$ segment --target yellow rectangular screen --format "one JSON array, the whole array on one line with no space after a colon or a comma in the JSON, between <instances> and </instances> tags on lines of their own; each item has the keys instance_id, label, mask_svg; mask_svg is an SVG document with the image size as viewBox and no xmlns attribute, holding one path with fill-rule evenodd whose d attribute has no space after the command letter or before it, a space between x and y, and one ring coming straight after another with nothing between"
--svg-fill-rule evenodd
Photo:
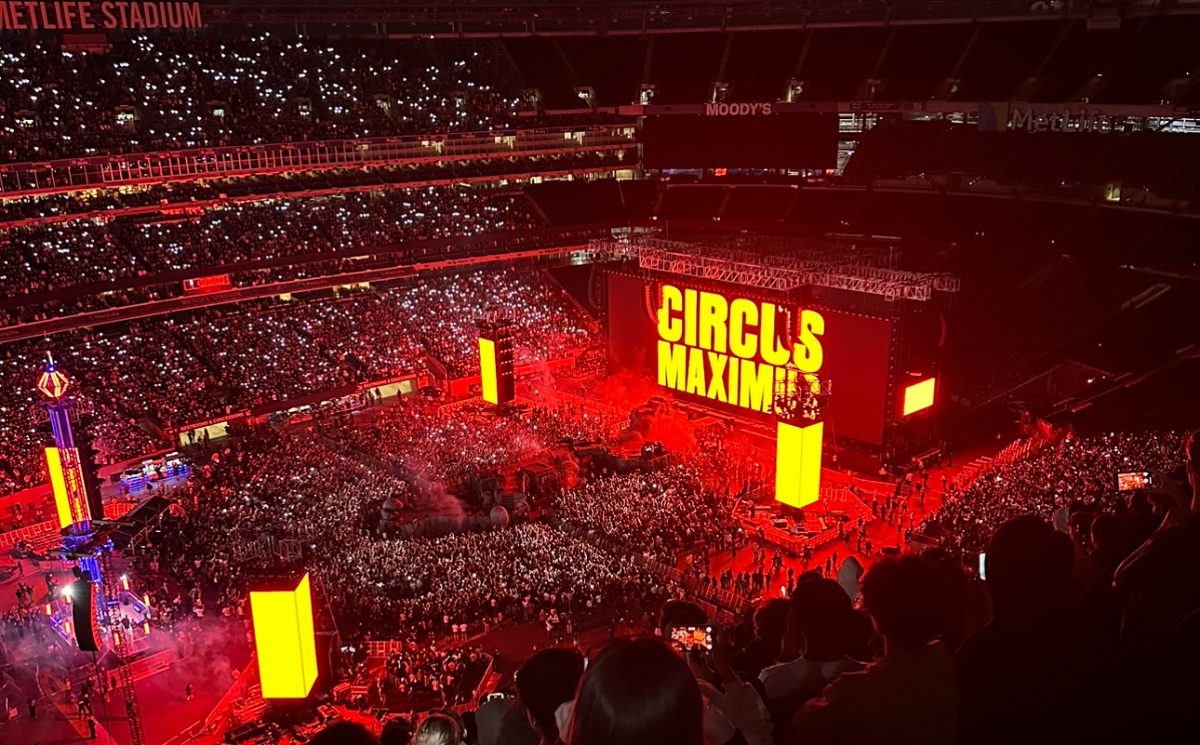
<instances>
[{"instance_id":1,"label":"yellow rectangular screen","mask_svg":"<svg viewBox=\"0 0 1200 745\"><path fill-rule=\"evenodd\" d=\"M481 391L483 400L493 404L499 404L497 373L496 346L493 340L480 337L479 341L481 378Z\"/></svg>"},{"instance_id":2,"label":"yellow rectangular screen","mask_svg":"<svg viewBox=\"0 0 1200 745\"><path fill-rule=\"evenodd\" d=\"M819 500L822 454L823 422L817 422L801 428L778 420L777 425L777 444L775 496L777 501L800 509Z\"/></svg>"},{"instance_id":3,"label":"yellow rectangular screen","mask_svg":"<svg viewBox=\"0 0 1200 745\"><path fill-rule=\"evenodd\" d=\"M907 416L918 411L929 408L933 405L936 382L936 378L930 378L907 387L904 392L903 415Z\"/></svg>"},{"instance_id":4,"label":"yellow rectangular screen","mask_svg":"<svg viewBox=\"0 0 1200 745\"><path fill-rule=\"evenodd\" d=\"M57 447L46 447L45 454L60 530L71 525L73 521L71 512L70 497L67 490L67 484L59 451Z\"/></svg>"},{"instance_id":5,"label":"yellow rectangular screen","mask_svg":"<svg viewBox=\"0 0 1200 745\"><path fill-rule=\"evenodd\" d=\"M250 602L262 694L265 699L299 699L308 695L317 678L317 666L310 580L306 572L294 590L250 592Z\"/></svg>"}]
</instances>

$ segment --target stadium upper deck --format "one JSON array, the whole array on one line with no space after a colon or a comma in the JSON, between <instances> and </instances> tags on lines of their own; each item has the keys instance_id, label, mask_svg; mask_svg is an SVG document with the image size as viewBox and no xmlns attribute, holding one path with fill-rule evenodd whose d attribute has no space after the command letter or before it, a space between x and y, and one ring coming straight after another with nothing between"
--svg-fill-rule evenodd
<instances>
[{"instance_id":1,"label":"stadium upper deck","mask_svg":"<svg viewBox=\"0 0 1200 745\"><path fill-rule=\"evenodd\" d=\"M1200 48L1191 42L1200 30L1200 15L1113 17L1098 25L1093 18L1072 17L900 25L777 27L741 32L695 32L683 27L664 34L486 39L381 39L379 33L336 37L317 35L294 41L264 30L204 36L115 36L89 41L13 35L0 55L0 160L11 163L59 157L293 141L452 133L544 125L548 116L556 123L640 114L642 105L791 101L833 104L860 102L857 109L929 112L975 118L981 102L1015 102L1097 107L1144 106L1140 116L1192 119L1190 107L1200 102Z\"/></svg>"}]
</instances>

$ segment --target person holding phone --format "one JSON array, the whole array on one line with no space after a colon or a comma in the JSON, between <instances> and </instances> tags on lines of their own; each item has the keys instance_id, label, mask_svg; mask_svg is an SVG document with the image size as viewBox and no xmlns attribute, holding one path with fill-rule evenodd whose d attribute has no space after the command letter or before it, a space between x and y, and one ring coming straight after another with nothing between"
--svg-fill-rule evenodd
<instances>
[{"instance_id":1,"label":"person holding phone","mask_svg":"<svg viewBox=\"0 0 1200 745\"><path fill-rule=\"evenodd\" d=\"M697 604L673 599L664 605L658 631L664 638L671 639L674 629L689 627L706 631L712 650L701 644L687 645L683 653L689 668L700 686L704 699L704 727L706 743L726 743L734 740L740 735L747 745L771 745L773 741L770 715L757 691L738 677L732 667L732 652L729 634L711 625L706 614Z\"/></svg>"}]
</instances>

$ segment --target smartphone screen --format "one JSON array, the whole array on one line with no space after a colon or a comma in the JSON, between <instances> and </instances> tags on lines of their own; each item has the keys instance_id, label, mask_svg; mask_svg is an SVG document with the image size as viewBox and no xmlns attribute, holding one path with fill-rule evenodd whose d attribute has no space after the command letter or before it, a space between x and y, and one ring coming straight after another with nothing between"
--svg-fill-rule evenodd
<instances>
[{"instance_id":1,"label":"smartphone screen","mask_svg":"<svg viewBox=\"0 0 1200 745\"><path fill-rule=\"evenodd\" d=\"M978 556L978 575L981 580L986 580L986 552L981 552Z\"/></svg>"},{"instance_id":2,"label":"smartphone screen","mask_svg":"<svg viewBox=\"0 0 1200 745\"><path fill-rule=\"evenodd\" d=\"M673 626L670 630L670 637L673 642L685 648L693 649L702 647L711 651L713 647L713 626Z\"/></svg>"},{"instance_id":3,"label":"smartphone screen","mask_svg":"<svg viewBox=\"0 0 1200 745\"><path fill-rule=\"evenodd\" d=\"M1151 480L1149 472L1127 472L1127 473L1117 473L1117 490L1120 492L1149 488L1151 485Z\"/></svg>"}]
</instances>

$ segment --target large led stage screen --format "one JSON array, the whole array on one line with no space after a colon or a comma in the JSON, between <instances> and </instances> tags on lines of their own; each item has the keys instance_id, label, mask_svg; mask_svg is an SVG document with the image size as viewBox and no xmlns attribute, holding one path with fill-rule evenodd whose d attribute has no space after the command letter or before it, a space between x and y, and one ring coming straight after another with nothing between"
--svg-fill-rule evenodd
<instances>
[{"instance_id":1,"label":"large led stage screen","mask_svg":"<svg viewBox=\"0 0 1200 745\"><path fill-rule=\"evenodd\" d=\"M644 117L640 136L644 165L649 168L765 168L822 169L835 168L837 159L838 121L836 114L818 113L782 113L756 116L709 116L674 114Z\"/></svg>"},{"instance_id":2,"label":"large led stage screen","mask_svg":"<svg viewBox=\"0 0 1200 745\"><path fill-rule=\"evenodd\" d=\"M717 292L697 287L686 278L656 281L615 273L608 278L609 358L616 369L633 369L654 379L665 391L681 399L704 404L727 413L771 421L775 382L789 364L832 384L832 396L825 413L827 435L878 445L883 440L892 320L817 306L795 308L733 286Z\"/></svg>"}]
</instances>

